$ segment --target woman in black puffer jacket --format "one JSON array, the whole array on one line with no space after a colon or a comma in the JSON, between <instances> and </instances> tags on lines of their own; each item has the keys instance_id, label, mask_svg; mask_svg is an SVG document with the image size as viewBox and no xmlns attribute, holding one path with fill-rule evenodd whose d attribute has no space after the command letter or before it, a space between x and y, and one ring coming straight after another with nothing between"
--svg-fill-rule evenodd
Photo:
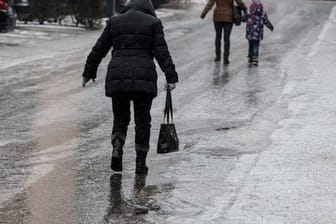
<instances>
[{"instance_id":1,"label":"woman in black puffer jacket","mask_svg":"<svg viewBox=\"0 0 336 224\"><path fill-rule=\"evenodd\" d=\"M127 133L127 129L130 119L130 101L133 101L136 125L135 148L137 156L136 161L136 173L146 173L148 169L146 165L146 158L149 147L151 120L150 111L153 98L157 95L157 75L155 65L153 59L155 58L165 74L167 83L169 88L174 88L176 82L178 82L178 77L165 40L162 23L156 16L154 8L149 0L130 0L121 14L110 18L102 34L93 48L87 59L83 75L83 87L90 79L95 80L98 67L101 61L113 47L112 58L109 64L106 79L105 88L106 96L112 97L112 101L114 117L114 124L112 134L112 141L113 149L111 167L114 171L122 171L122 163L123 147Z\"/></svg>"}]
</instances>

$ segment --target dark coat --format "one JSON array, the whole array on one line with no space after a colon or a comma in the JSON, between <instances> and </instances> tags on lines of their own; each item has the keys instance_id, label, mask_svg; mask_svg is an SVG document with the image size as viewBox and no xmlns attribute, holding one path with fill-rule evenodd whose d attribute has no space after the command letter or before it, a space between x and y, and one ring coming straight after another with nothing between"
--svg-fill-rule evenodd
<instances>
[{"instance_id":1,"label":"dark coat","mask_svg":"<svg viewBox=\"0 0 336 224\"><path fill-rule=\"evenodd\" d=\"M174 83L178 82L178 77L164 37L163 27L161 21L157 18L152 4L147 0L131 0L125 8L124 12L120 15L111 17L106 26L102 34L93 48L87 59L83 76L89 78L96 78L97 69L103 57L107 55L111 47L113 46L112 57L108 67L105 86L106 96L111 97L115 94L122 93L143 93L148 94L154 97L157 95L157 75L155 65L153 59L154 57L165 74L167 83Z\"/></svg>"}]
</instances>

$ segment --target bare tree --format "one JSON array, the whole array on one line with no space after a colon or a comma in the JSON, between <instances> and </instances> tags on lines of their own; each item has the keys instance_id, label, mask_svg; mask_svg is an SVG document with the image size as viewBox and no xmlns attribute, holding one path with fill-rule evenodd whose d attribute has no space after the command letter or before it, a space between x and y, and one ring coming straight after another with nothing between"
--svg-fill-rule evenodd
<instances>
[{"instance_id":1,"label":"bare tree","mask_svg":"<svg viewBox=\"0 0 336 224\"><path fill-rule=\"evenodd\" d=\"M84 25L87 27L92 28L101 23L101 19L104 15L104 0L71 0L71 5L72 11L76 19L78 25L79 23Z\"/></svg>"},{"instance_id":2,"label":"bare tree","mask_svg":"<svg viewBox=\"0 0 336 224\"><path fill-rule=\"evenodd\" d=\"M55 1L51 0L31 0L30 14L30 18L32 19L36 19L38 20L40 24L44 24L45 21L53 17L53 10L55 5Z\"/></svg>"}]
</instances>

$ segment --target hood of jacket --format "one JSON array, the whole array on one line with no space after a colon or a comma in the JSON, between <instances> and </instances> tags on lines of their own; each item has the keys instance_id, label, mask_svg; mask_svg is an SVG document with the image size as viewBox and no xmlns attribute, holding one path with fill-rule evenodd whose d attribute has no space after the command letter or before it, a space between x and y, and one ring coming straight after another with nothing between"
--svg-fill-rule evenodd
<instances>
[{"instance_id":1,"label":"hood of jacket","mask_svg":"<svg viewBox=\"0 0 336 224\"><path fill-rule=\"evenodd\" d=\"M151 0L129 0L125 7L122 11L122 13L124 13L130 10L134 10L141 11L152 16L157 17L155 10L152 4Z\"/></svg>"},{"instance_id":2,"label":"hood of jacket","mask_svg":"<svg viewBox=\"0 0 336 224\"><path fill-rule=\"evenodd\" d=\"M250 7L250 11L251 15L258 16L262 16L263 12L263 5L260 3L253 3Z\"/></svg>"}]
</instances>

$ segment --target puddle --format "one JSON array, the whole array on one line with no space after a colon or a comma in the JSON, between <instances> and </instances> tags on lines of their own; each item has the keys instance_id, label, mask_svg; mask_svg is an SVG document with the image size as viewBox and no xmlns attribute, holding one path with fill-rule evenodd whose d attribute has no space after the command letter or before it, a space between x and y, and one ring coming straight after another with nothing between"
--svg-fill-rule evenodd
<instances>
[{"instance_id":1,"label":"puddle","mask_svg":"<svg viewBox=\"0 0 336 224\"><path fill-rule=\"evenodd\" d=\"M11 42L13 43L9 42L0 42L0 47L8 47L19 46L20 44L21 43Z\"/></svg>"},{"instance_id":2,"label":"puddle","mask_svg":"<svg viewBox=\"0 0 336 224\"><path fill-rule=\"evenodd\" d=\"M193 151L193 153L202 154L206 155L209 157L225 157L238 158L246 154L254 154L257 152L253 152L249 151L248 152L244 151L227 148L221 147L216 147L214 148L202 148L196 151Z\"/></svg>"},{"instance_id":3,"label":"puddle","mask_svg":"<svg viewBox=\"0 0 336 224\"><path fill-rule=\"evenodd\" d=\"M217 131L227 131L238 127L222 127L224 128L220 128L214 129Z\"/></svg>"}]
</instances>

